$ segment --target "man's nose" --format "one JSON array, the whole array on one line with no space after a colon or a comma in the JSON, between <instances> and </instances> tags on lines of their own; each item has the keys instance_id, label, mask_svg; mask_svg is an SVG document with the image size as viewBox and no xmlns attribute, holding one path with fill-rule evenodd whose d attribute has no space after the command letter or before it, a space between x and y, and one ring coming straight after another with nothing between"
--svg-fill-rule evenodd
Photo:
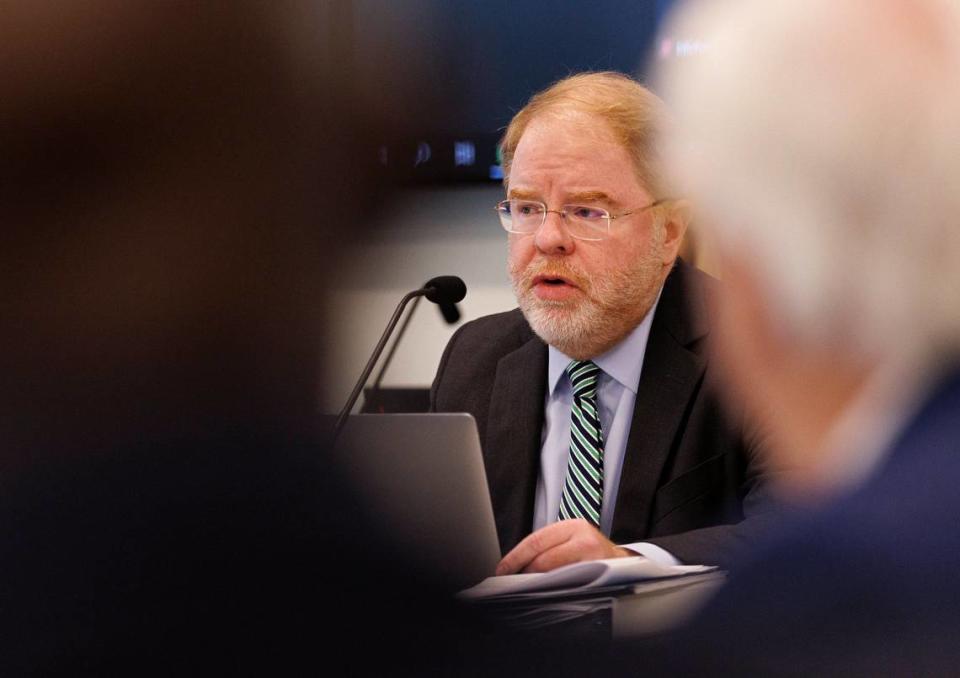
<instances>
[{"instance_id":1,"label":"man's nose","mask_svg":"<svg viewBox=\"0 0 960 678\"><path fill-rule=\"evenodd\" d=\"M574 240L570 234L564 219L559 210L548 210L543 223L535 234L535 244L538 250L546 254L569 254L573 252L575 245Z\"/></svg>"}]
</instances>

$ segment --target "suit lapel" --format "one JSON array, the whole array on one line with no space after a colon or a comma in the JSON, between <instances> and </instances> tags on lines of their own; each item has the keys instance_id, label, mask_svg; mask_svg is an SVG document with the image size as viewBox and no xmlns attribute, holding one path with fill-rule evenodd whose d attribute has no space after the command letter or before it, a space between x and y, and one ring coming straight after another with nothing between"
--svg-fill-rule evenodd
<instances>
[{"instance_id":1,"label":"suit lapel","mask_svg":"<svg viewBox=\"0 0 960 678\"><path fill-rule=\"evenodd\" d=\"M501 358L497 366L485 440L485 460L501 547L505 553L531 531L544 416L544 404L547 376L547 348L538 338L533 337L516 350Z\"/></svg>"},{"instance_id":2,"label":"suit lapel","mask_svg":"<svg viewBox=\"0 0 960 678\"><path fill-rule=\"evenodd\" d=\"M706 316L701 293L688 289L693 282L685 272L686 266L679 262L666 281L651 329L624 458L611 537L617 543L635 539L637 534L646 534L649 528L653 500L670 459L672 444L705 369L705 359L688 349L690 343L706 334Z\"/></svg>"}]
</instances>

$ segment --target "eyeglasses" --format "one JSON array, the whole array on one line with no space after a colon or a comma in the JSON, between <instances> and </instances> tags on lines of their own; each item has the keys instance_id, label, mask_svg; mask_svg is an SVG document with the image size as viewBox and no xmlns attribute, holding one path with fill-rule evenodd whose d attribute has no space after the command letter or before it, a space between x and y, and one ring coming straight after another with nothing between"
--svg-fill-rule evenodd
<instances>
[{"instance_id":1,"label":"eyeglasses","mask_svg":"<svg viewBox=\"0 0 960 678\"><path fill-rule=\"evenodd\" d=\"M574 238L587 241L601 241L609 235L611 221L623 217L650 209L667 202L669 198L663 198L646 205L614 215L605 209L599 207L583 205L563 205L557 210L549 210L544 202L514 199L501 201L495 207L503 227L507 232L519 234L531 234L537 232L543 224L548 213L557 213L564 222L569 233Z\"/></svg>"}]
</instances>

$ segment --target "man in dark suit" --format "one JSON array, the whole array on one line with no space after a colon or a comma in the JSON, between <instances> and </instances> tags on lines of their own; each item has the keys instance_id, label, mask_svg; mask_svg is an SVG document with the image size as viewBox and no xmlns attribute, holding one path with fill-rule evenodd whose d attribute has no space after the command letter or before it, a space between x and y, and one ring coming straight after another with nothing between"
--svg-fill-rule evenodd
<instances>
[{"instance_id":1,"label":"man in dark suit","mask_svg":"<svg viewBox=\"0 0 960 678\"><path fill-rule=\"evenodd\" d=\"M502 143L508 198L496 207L509 238L509 268L520 309L470 322L456 333L443 356L431 396L435 411L469 411L477 420L504 559L497 572L548 570L576 560L642 555L667 562L727 563L740 542L759 527L759 519L738 524L760 504L760 473L741 427L717 401L704 342L711 329L704 303L716 282L676 259L687 223L683 203L668 199L660 180L654 138L663 115L662 102L635 81L614 73L593 73L570 77L535 96L510 124Z\"/></svg>"},{"instance_id":2,"label":"man in dark suit","mask_svg":"<svg viewBox=\"0 0 960 678\"><path fill-rule=\"evenodd\" d=\"M663 86L678 115L677 133L667 139L668 157L715 232L726 280L718 311L718 349L729 369L725 382L769 433L769 463L791 471L777 486L810 507L808 516L783 529L731 575L730 583L684 636L676 640L668 665L674 675L954 675L960 662L960 533L956 518L960 505L960 242L956 221L960 208L960 109L958 32L960 9L940 0L783 0L690 3L671 34L696 35L712 46L710 58L677 63L663 72Z\"/></svg>"}]
</instances>

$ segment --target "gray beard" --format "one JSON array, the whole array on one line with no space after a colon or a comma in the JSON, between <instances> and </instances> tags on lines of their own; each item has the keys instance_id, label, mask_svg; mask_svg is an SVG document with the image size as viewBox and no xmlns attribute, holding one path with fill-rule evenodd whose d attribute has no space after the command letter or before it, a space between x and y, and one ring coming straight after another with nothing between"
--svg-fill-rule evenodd
<instances>
[{"instance_id":1,"label":"gray beard","mask_svg":"<svg viewBox=\"0 0 960 678\"><path fill-rule=\"evenodd\" d=\"M629 271L614 273L597 280L581 275L577 279L588 283L581 297L573 301L551 301L538 299L528 283L537 272L511 273L513 288L522 312L533 330L542 340L572 358L580 360L592 359L604 353L616 345L640 323L652 307L668 270L659 260L659 252L653 252Z\"/></svg>"}]
</instances>

